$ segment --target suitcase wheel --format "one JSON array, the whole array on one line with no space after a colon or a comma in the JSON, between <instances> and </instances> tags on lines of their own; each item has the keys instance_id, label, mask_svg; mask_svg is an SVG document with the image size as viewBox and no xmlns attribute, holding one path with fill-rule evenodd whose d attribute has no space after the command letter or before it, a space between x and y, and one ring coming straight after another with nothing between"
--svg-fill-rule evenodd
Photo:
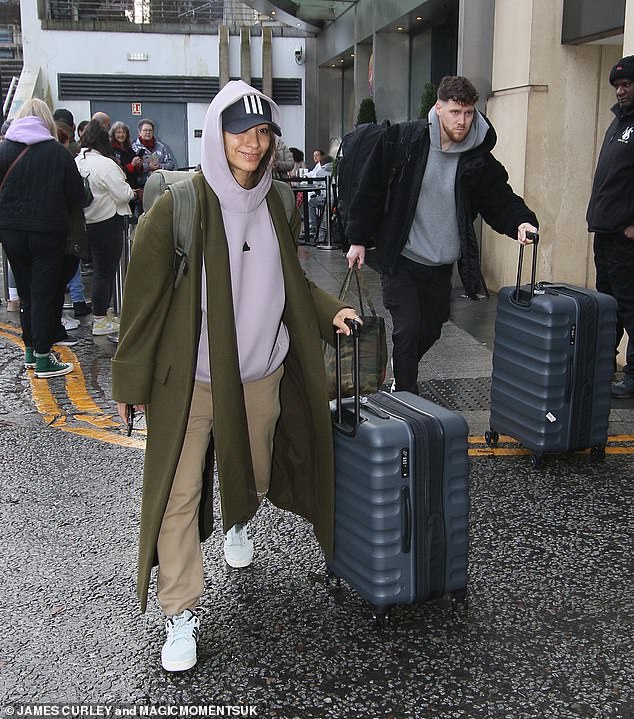
<instances>
[{"instance_id":1,"label":"suitcase wheel","mask_svg":"<svg viewBox=\"0 0 634 719\"><path fill-rule=\"evenodd\" d=\"M543 455L541 454L532 454L530 458L532 468L534 469L538 469L541 467L543 460Z\"/></svg>"},{"instance_id":2,"label":"suitcase wheel","mask_svg":"<svg viewBox=\"0 0 634 719\"><path fill-rule=\"evenodd\" d=\"M484 436L486 444L490 446L497 444L499 437L499 433L493 430L486 431Z\"/></svg>"},{"instance_id":3,"label":"suitcase wheel","mask_svg":"<svg viewBox=\"0 0 634 719\"><path fill-rule=\"evenodd\" d=\"M593 446L590 450L591 461L595 463L601 463L605 458L606 454L604 445L598 445L600 446Z\"/></svg>"},{"instance_id":4,"label":"suitcase wheel","mask_svg":"<svg viewBox=\"0 0 634 719\"><path fill-rule=\"evenodd\" d=\"M465 588L455 591L450 594L451 607L452 611L456 611L460 607L466 608L468 604L467 594L467 590L468 589Z\"/></svg>"},{"instance_id":5,"label":"suitcase wheel","mask_svg":"<svg viewBox=\"0 0 634 719\"><path fill-rule=\"evenodd\" d=\"M373 616L374 626L377 628L383 628L389 623L391 618L390 611L389 607L373 607Z\"/></svg>"}]
</instances>

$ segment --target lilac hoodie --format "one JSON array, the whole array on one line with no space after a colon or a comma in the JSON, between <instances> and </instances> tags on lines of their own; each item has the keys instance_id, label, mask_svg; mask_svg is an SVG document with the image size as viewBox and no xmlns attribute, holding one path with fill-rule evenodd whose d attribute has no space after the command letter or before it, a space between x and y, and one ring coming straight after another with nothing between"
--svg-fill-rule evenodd
<instances>
[{"instance_id":1,"label":"lilac hoodie","mask_svg":"<svg viewBox=\"0 0 634 719\"><path fill-rule=\"evenodd\" d=\"M233 304L241 378L243 383L255 381L267 376L280 367L288 351L289 343L288 333L282 321L285 299L284 281L278 242L265 198L272 184L271 168L267 169L257 186L249 189L242 188L232 175L225 155L221 121L221 115L224 109L245 95L254 93L266 98L271 104L273 121L279 124L279 108L269 98L242 81L230 81L216 96L209 107L204 120L201 150L201 163L203 175L219 199L228 246ZM206 273L203 265L203 276L201 304L203 315L196 376L199 381L210 382L207 329Z\"/></svg>"},{"instance_id":2,"label":"lilac hoodie","mask_svg":"<svg viewBox=\"0 0 634 719\"><path fill-rule=\"evenodd\" d=\"M33 145L45 141L56 140L51 134L45 121L38 117L34 116L26 116L14 120L9 127L6 133L5 138L9 140L29 145Z\"/></svg>"}]
</instances>

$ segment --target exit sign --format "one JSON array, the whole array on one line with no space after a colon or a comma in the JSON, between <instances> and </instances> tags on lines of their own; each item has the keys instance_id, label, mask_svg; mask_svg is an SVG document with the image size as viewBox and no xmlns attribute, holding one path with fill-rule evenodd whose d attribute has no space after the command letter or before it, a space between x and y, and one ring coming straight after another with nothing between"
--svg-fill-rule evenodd
<instances>
[{"instance_id":1,"label":"exit sign","mask_svg":"<svg viewBox=\"0 0 634 719\"><path fill-rule=\"evenodd\" d=\"M134 102L136 103L131 103L131 114L134 116L140 116L142 113L142 104L139 102Z\"/></svg>"}]
</instances>

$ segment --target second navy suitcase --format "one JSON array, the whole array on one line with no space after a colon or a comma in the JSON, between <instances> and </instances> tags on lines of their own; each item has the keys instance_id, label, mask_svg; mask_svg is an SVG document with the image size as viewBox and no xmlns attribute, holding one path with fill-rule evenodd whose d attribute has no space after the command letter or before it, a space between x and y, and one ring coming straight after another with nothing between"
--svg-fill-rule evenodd
<instances>
[{"instance_id":1,"label":"second navy suitcase","mask_svg":"<svg viewBox=\"0 0 634 719\"><path fill-rule=\"evenodd\" d=\"M408 392L380 392L361 398L357 395L342 402L339 394L334 414L335 478L335 538L333 559L327 564L330 573L344 580L372 605L376 622L381 622L392 605L420 602L436 596L450 595L454 602L465 602L467 582L469 513L469 466L466 422L462 416Z\"/></svg>"},{"instance_id":2,"label":"second navy suitcase","mask_svg":"<svg viewBox=\"0 0 634 719\"><path fill-rule=\"evenodd\" d=\"M490 431L484 436L488 444L498 442L500 432L509 435L533 452L532 463L537 468L546 452L570 452L590 448L593 458L602 459L605 455L610 407L610 386L614 371L616 331L616 301L611 296L585 288L565 284L535 283L536 249L534 245L530 285L520 287L523 246L520 250L516 287L502 287L498 296L492 370Z\"/></svg>"}]
</instances>

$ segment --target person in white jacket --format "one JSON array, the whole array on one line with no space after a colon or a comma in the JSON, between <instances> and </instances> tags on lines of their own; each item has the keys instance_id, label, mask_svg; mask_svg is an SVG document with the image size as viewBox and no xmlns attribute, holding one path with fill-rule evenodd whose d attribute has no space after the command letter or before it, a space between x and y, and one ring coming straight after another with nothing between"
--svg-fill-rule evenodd
<instances>
[{"instance_id":1,"label":"person in white jacket","mask_svg":"<svg viewBox=\"0 0 634 719\"><path fill-rule=\"evenodd\" d=\"M127 182L123 171L112 157L112 148L108 134L98 122L93 120L86 127L81 137L81 150L75 161L82 176L87 176L94 199L84 210L89 244L93 260L93 284L92 293L93 315L92 335L106 335L118 332L119 326L116 319L107 315L114 290L116 273L123 247L124 235L124 216L131 214L129 203L135 196L134 191Z\"/></svg>"}]
</instances>

